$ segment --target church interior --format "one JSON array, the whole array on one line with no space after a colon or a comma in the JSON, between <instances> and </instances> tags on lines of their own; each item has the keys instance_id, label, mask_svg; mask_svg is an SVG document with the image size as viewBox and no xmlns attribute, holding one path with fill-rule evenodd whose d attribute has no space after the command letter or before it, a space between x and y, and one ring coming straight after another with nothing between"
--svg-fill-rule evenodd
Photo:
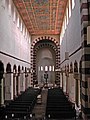
<instances>
[{"instance_id":1,"label":"church interior","mask_svg":"<svg viewBox=\"0 0 90 120\"><path fill-rule=\"evenodd\" d=\"M0 119L3 120L90 120L90 66L90 0L0 0Z\"/></svg>"}]
</instances>

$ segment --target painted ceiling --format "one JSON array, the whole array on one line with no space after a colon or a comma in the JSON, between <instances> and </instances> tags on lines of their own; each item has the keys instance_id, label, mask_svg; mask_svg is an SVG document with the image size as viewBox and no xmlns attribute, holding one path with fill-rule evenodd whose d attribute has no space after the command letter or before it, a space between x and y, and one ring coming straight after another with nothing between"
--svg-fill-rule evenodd
<instances>
[{"instance_id":1,"label":"painted ceiling","mask_svg":"<svg viewBox=\"0 0 90 120\"><path fill-rule=\"evenodd\" d=\"M64 15L66 5L67 1L68 0L13 0L13 1L19 12L25 24L31 35L50 34L51 34L55 35L60 34L61 29L62 25L62 23Z\"/></svg>"}]
</instances>

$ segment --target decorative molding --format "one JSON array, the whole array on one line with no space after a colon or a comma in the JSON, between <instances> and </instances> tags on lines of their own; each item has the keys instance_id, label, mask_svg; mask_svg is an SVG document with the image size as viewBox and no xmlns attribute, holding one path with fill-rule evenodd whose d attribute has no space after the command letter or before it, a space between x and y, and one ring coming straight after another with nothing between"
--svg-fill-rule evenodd
<instances>
[{"instance_id":1,"label":"decorative molding","mask_svg":"<svg viewBox=\"0 0 90 120\"><path fill-rule=\"evenodd\" d=\"M30 63L26 61L16 57L7 53L0 51L0 54L3 54L4 55L12 58L25 63L30 64Z\"/></svg>"}]
</instances>

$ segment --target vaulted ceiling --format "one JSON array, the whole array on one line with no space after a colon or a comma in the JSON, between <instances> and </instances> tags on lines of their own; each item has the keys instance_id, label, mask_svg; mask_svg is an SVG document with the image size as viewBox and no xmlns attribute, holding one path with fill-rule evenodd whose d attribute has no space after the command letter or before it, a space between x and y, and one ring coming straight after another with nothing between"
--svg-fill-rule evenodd
<instances>
[{"instance_id":1,"label":"vaulted ceiling","mask_svg":"<svg viewBox=\"0 0 90 120\"><path fill-rule=\"evenodd\" d=\"M19 12L25 24L31 35L50 34L51 34L55 35L60 34L61 29L64 15L65 10L67 2L67 0L13 0L13 1Z\"/></svg>"}]
</instances>

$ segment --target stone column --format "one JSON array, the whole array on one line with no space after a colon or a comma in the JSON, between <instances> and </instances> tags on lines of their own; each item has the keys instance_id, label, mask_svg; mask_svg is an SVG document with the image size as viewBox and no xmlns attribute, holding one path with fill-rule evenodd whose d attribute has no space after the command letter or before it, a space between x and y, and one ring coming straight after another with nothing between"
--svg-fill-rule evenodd
<instances>
[{"instance_id":1,"label":"stone column","mask_svg":"<svg viewBox=\"0 0 90 120\"><path fill-rule=\"evenodd\" d=\"M11 98L13 101L14 95L13 94L14 90L13 89L13 73L11 73Z\"/></svg>"},{"instance_id":2,"label":"stone column","mask_svg":"<svg viewBox=\"0 0 90 120\"><path fill-rule=\"evenodd\" d=\"M13 88L14 92L13 95L15 98L17 94L16 91L16 73L13 73Z\"/></svg>"},{"instance_id":3,"label":"stone column","mask_svg":"<svg viewBox=\"0 0 90 120\"><path fill-rule=\"evenodd\" d=\"M78 73L74 73L75 85L75 100L77 107L78 107L82 106L79 104L81 104L80 99L80 75Z\"/></svg>"},{"instance_id":4,"label":"stone column","mask_svg":"<svg viewBox=\"0 0 90 120\"><path fill-rule=\"evenodd\" d=\"M20 92L24 91L23 90L23 74L24 74L22 69L20 77Z\"/></svg>"},{"instance_id":5,"label":"stone column","mask_svg":"<svg viewBox=\"0 0 90 120\"><path fill-rule=\"evenodd\" d=\"M60 76L60 86L62 89L62 85L63 77L63 73L61 71Z\"/></svg>"},{"instance_id":6,"label":"stone column","mask_svg":"<svg viewBox=\"0 0 90 120\"><path fill-rule=\"evenodd\" d=\"M75 102L75 80L72 72L71 74L70 72L69 77L69 99L73 102Z\"/></svg>"},{"instance_id":7,"label":"stone column","mask_svg":"<svg viewBox=\"0 0 90 120\"><path fill-rule=\"evenodd\" d=\"M27 89L28 85L28 73L25 73L25 89Z\"/></svg>"},{"instance_id":8,"label":"stone column","mask_svg":"<svg viewBox=\"0 0 90 120\"><path fill-rule=\"evenodd\" d=\"M63 82L63 76L64 72L62 70L62 91L63 89L63 84L64 80Z\"/></svg>"},{"instance_id":9,"label":"stone column","mask_svg":"<svg viewBox=\"0 0 90 120\"><path fill-rule=\"evenodd\" d=\"M66 92L66 73L63 73L63 91Z\"/></svg>"},{"instance_id":10,"label":"stone column","mask_svg":"<svg viewBox=\"0 0 90 120\"><path fill-rule=\"evenodd\" d=\"M0 81L0 106L3 106L4 104L4 97L3 84L3 77Z\"/></svg>"},{"instance_id":11,"label":"stone column","mask_svg":"<svg viewBox=\"0 0 90 120\"><path fill-rule=\"evenodd\" d=\"M3 80L4 68L4 63L3 65L2 61L0 61L0 105L1 107L4 103L4 99L3 96L4 98L3 87Z\"/></svg>"},{"instance_id":12,"label":"stone column","mask_svg":"<svg viewBox=\"0 0 90 120\"><path fill-rule=\"evenodd\" d=\"M10 73L6 73L5 76L5 100L7 101L11 99L11 74Z\"/></svg>"},{"instance_id":13,"label":"stone column","mask_svg":"<svg viewBox=\"0 0 90 120\"><path fill-rule=\"evenodd\" d=\"M25 91L25 73L23 73L23 91Z\"/></svg>"},{"instance_id":14,"label":"stone column","mask_svg":"<svg viewBox=\"0 0 90 120\"><path fill-rule=\"evenodd\" d=\"M69 85L68 80L68 76L66 76L66 94L68 94L68 83Z\"/></svg>"},{"instance_id":15,"label":"stone column","mask_svg":"<svg viewBox=\"0 0 90 120\"><path fill-rule=\"evenodd\" d=\"M28 76L28 87L32 86L31 85L31 73L29 71Z\"/></svg>"},{"instance_id":16,"label":"stone column","mask_svg":"<svg viewBox=\"0 0 90 120\"><path fill-rule=\"evenodd\" d=\"M13 74L11 73L6 73L5 76L5 99L6 101L9 100L13 99Z\"/></svg>"},{"instance_id":17,"label":"stone column","mask_svg":"<svg viewBox=\"0 0 90 120\"><path fill-rule=\"evenodd\" d=\"M88 25L90 28L90 0L80 0L80 4L81 20L81 39L82 55L81 62L82 66L81 71L81 79L80 77L81 81L81 105L82 103L81 107L82 105L81 111L82 109L82 116L84 120L87 120L88 118L89 115L90 117L90 111L89 113L90 109L90 92L89 94L88 89L90 86L88 86L88 85L90 81L89 77L90 79L90 38L87 38L90 37L90 35L87 37L87 33L89 33L90 34L90 33L87 28L88 28Z\"/></svg>"},{"instance_id":18,"label":"stone column","mask_svg":"<svg viewBox=\"0 0 90 120\"><path fill-rule=\"evenodd\" d=\"M21 90L20 89L20 78L21 74L18 74L18 95L19 95Z\"/></svg>"}]
</instances>

